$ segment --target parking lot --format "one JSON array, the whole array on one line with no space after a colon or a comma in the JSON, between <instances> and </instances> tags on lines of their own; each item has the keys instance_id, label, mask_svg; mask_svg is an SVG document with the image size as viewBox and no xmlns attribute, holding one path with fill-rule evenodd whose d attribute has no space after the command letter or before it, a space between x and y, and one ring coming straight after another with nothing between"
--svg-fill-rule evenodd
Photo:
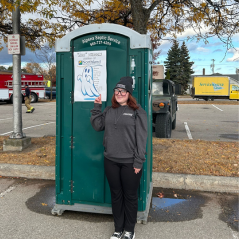
<instances>
[{"instance_id":1,"label":"parking lot","mask_svg":"<svg viewBox=\"0 0 239 239\"><path fill-rule=\"evenodd\" d=\"M26 113L26 108L24 104L22 104L22 125L23 131L27 136L32 137L41 137L45 135L56 135L56 102L40 102L32 104L35 109L34 113ZM13 105L9 104L0 104L0 135L2 136L10 134L13 129Z\"/></svg>"},{"instance_id":2,"label":"parking lot","mask_svg":"<svg viewBox=\"0 0 239 239\"><path fill-rule=\"evenodd\" d=\"M238 105L214 105L212 101L212 104L205 105L201 104L180 104L177 114L177 122L176 129L172 131L172 138L179 139L197 139L214 141L238 141L238 126L239 121L238 116L239 116ZM56 102L41 102L33 104L36 109L33 114L25 114L26 108L24 104L22 106L23 131L27 136L34 137L41 137L45 135L55 135L56 106ZM13 106L8 104L0 104L0 136L9 135L13 129Z\"/></svg>"},{"instance_id":3,"label":"parking lot","mask_svg":"<svg viewBox=\"0 0 239 239\"><path fill-rule=\"evenodd\" d=\"M198 104L194 104L192 105L188 104L179 105L179 109L177 113L177 124L176 129L172 131L172 138L181 139L197 139L215 141L233 141L238 140L238 128L239 124L238 113L238 105L214 105L213 103L208 105Z\"/></svg>"}]
</instances>

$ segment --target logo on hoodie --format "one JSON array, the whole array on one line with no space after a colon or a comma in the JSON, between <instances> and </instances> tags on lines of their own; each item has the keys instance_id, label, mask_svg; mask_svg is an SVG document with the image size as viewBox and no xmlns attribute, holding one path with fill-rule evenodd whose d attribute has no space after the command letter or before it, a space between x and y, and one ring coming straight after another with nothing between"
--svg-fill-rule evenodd
<instances>
[{"instance_id":1,"label":"logo on hoodie","mask_svg":"<svg viewBox=\"0 0 239 239\"><path fill-rule=\"evenodd\" d=\"M134 114L129 113L125 113L122 115L126 115L131 116Z\"/></svg>"}]
</instances>

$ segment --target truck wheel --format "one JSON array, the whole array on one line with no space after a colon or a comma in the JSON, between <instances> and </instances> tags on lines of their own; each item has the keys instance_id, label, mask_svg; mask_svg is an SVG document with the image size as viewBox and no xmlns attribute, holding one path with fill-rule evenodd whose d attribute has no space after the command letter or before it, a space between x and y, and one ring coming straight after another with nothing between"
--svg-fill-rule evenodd
<instances>
[{"instance_id":1,"label":"truck wheel","mask_svg":"<svg viewBox=\"0 0 239 239\"><path fill-rule=\"evenodd\" d=\"M155 133L156 137L161 138L171 138L171 134L172 126L171 116L169 112L168 113L162 114L158 114L156 118L155 129Z\"/></svg>"},{"instance_id":2,"label":"truck wheel","mask_svg":"<svg viewBox=\"0 0 239 239\"><path fill-rule=\"evenodd\" d=\"M206 96L205 101L214 101L214 98L212 97L207 97Z\"/></svg>"},{"instance_id":3,"label":"truck wheel","mask_svg":"<svg viewBox=\"0 0 239 239\"><path fill-rule=\"evenodd\" d=\"M172 129L174 130L176 127L176 116L175 114L175 118L173 122L172 123Z\"/></svg>"},{"instance_id":4,"label":"truck wheel","mask_svg":"<svg viewBox=\"0 0 239 239\"><path fill-rule=\"evenodd\" d=\"M10 101L11 104L13 104L13 94L12 94L9 101Z\"/></svg>"},{"instance_id":5,"label":"truck wheel","mask_svg":"<svg viewBox=\"0 0 239 239\"><path fill-rule=\"evenodd\" d=\"M33 103L37 102L37 98L38 98L36 94L35 93L31 93L31 103Z\"/></svg>"},{"instance_id":6,"label":"truck wheel","mask_svg":"<svg viewBox=\"0 0 239 239\"><path fill-rule=\"evenodd\" d=\"M7 103L12 104L13 104L13 93L10 98L7 102ZM22 103L26 102L24 100L24 96L22 94Z\"/></svg>"}]
</instances>

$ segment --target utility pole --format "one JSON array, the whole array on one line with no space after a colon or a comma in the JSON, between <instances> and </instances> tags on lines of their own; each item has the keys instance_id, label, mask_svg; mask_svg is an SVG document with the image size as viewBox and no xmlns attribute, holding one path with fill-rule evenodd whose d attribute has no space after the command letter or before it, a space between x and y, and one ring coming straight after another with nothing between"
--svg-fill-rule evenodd
<instances>
[{"instance_id":1,"label":"utility pole","mask_svg":"<svg viewBox=\"0 0 239 239\"><path fill-rule=\"evenodd\" d=\"M22 104L21 83L21 54L14 54L12 55L13 63L13 132L10 136L10 138L20 139L23 138L22 127ZM20 36L20 9L18 5L12 12L12 18L13 34L19 34Z\"/></svg>"},{"instance_id":2,"label":"utility pole","mask_svg":"<svg viewBox=\"0 0 239 239\"><path fill-rule=\"evenodd\" d=\"M214 63L215 59L212 59L213 63L210 65L212 69L212 73L214 74L214 70L215 64Z\"/></svg>"}]
</instances>

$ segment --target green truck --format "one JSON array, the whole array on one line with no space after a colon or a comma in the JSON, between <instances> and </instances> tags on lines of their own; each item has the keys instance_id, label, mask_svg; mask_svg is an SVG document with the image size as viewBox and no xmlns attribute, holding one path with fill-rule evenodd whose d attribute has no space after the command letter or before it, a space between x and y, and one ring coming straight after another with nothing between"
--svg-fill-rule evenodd
<instances>
[{"instance_id":1,"label":"green truck","mask_svg":"<svg viewBox=\"0 0 239 239\"><path fill-rule=\"evenodd\" d=\"M155 136L159 138L171 138L171 131L176 128L176 123L177 101L177 97L175 93L175 85L173 81L164 79L153 79L152 86L152 102L153 118L152 116L153 124L153 129L155 132Z\"/></svg>"}]
</instances>

